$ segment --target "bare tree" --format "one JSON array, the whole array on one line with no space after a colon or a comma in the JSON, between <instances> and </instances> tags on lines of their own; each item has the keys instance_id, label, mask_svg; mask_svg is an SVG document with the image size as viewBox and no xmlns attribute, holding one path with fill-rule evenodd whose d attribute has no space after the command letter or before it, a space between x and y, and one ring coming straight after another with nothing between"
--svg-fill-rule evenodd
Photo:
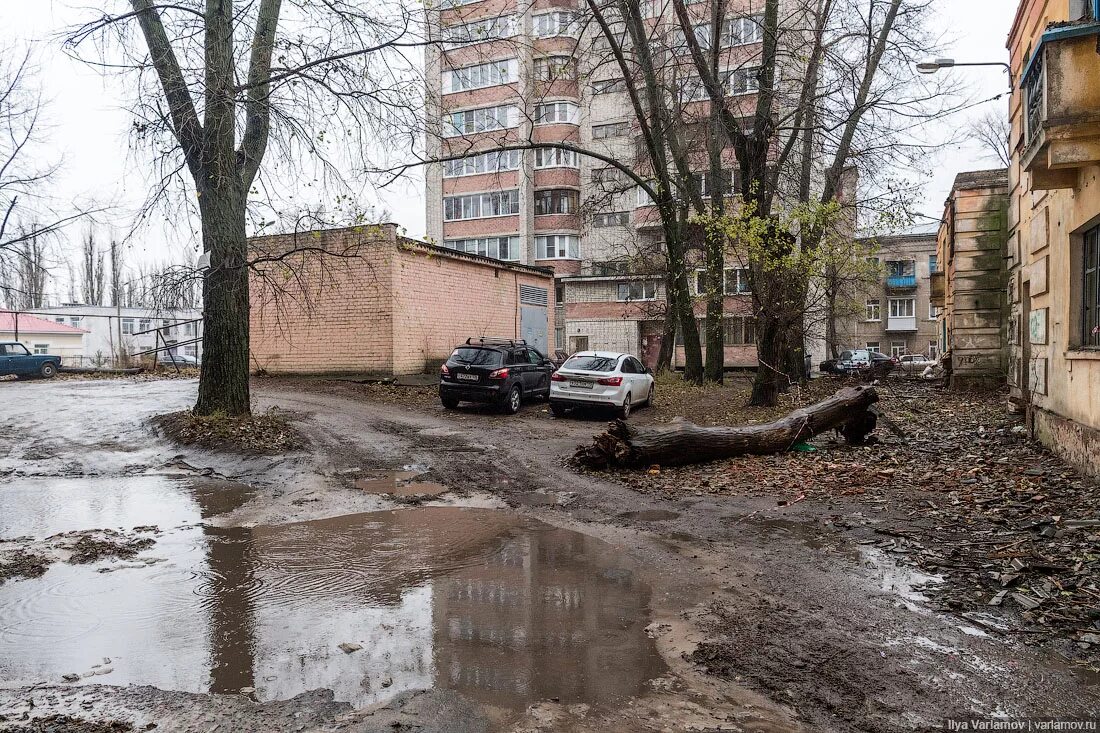
<instances>
[{"instance_id":1,"label":"bare tree","mask_svg":"<svg viewBox=\"0 0 1100 733\"><path fill-rule=\"evenodd\" d=\"M127 8L105 13L72 32L68 41L72 49L93 38L110 48L112 67L131 71L137 83L135 130L154 152L162 182L154 187L153 198L193 187L201 226L202 245L211 262L203 280L204 341L196 413L249 414L249 262L247 243L250 198L268 189L261 172L272 149L281 163L309 161L325 176L338 176L338 167L327 154L324 139L344 134L364 149L371 133L420 96L402 82L401 71L412 64L401 52L417 45L410 14L394 3L337 0L315 3L304 0L182 0L166 6L150 0L129 0Z\"/></svg>"},{"instance_id":2,"label":"bare tree","mask_svg":"<svg viewBox=\"0 0 1100 733\"><path fill-rule=\"evenodd\" d=\"M1010 121L1006 113L991 110L971 123L967 129L968 136L981 147L984 157L994 160L1002 167L1009 167L1011 163L1010 137L1011 131Z\"/></svg>"},{"instance_id":3,"label":"bare tree","mask_svg":"<svg viewBox=\"0 0 1100 733\"><path fill-rule=\"evenodd\" d=\"M99 250L93 230L89 229L82 240L81 254L80 289L82 300L86 305L102 305L105 292L105 254Z\"/></svg>"}]
</instances>

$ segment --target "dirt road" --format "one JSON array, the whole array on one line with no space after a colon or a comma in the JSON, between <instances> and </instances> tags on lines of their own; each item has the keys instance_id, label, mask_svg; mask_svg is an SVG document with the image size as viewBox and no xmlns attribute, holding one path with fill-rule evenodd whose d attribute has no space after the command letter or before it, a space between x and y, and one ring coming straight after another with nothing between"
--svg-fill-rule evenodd
<instances>
[{"instance_id":1,"label":"dirt road","mask_svg":"<svg viewBox=\"0 0 1100 733\"><path fill-rule=\"evenodd\" d=\"M42 578L13 580L0 587L0 610L19 611L0 633L6 642L44 637L51 652L35 663L0 662L0 723L52 712L157 724L166 730L394 730L414 722L424 730L880 731L941 729L949 716L1082 717L1098 709L1097 693L1051 653L932 610L920 590L933 578L907 569L846 530L861 519L862 507L839 500L778 507L775 497L720 496L685 486L675 502L637 492L608 477L575 473L562 460L604 426L601 419L557 420L536 403L510 419L475 407L449 413L434 405L370 402L344 384L257 383L258 406L287 409L311 443L308 451L276 458L243 458L179 450L149 436L145 419L188 404L195 384L114 382L4 385L17 408L0 418L0 494L6 506L28 505L0 530L55 563ZM130 633L150 616L149 659L137 664L131 648L114 660L119 637L79 631L52 637L34 624L34 611L58 612L46 599L110 587L126 594L136 581L156 590L117 632ZM57 532L159 524L157 544L129 564L109 560L94 570L71 567L47 538ZM403 485L407 480L443 486L445 494L396 502L371 490L371 481ZM67 685L60 673L89 642L102 645L102 660ZM208 631L165 641L165 622L185 623L199 617ZM199 647L211 650L196 660L159 658ZM550 603L558 615L532 625L531 612ZM463 604L471 604L474 626L464 625ZM101 622L104 606L84 611ZM339 641L360 649L331 651ZM522 607L523 625L509 610ZM106 508L95 497L115 497Z\"/></svg>"}]
</instances>

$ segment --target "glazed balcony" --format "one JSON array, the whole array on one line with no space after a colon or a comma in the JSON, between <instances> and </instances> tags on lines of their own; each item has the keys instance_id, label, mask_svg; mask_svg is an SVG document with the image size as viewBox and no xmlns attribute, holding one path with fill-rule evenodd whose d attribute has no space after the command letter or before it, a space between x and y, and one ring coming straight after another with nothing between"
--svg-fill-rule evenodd
<instances>
[{"instance_id":1,"label":"glazed balcony","mask_svg":"<svg viewBox=\"0 0 1100 733\"><path fill-rule=\"evenodd\" d=\"M1037 189L1073 188L1077 185L1079 169L1100 163L1100 57L1095 53L1100 24L1089 22L1050 29L1044 34L1042 42L1026 66L1021 83L1024 145L1020 158L1022 169L1032 174L1032 188Z\"/></svg>"},{"instance_id":2,"label":"glazed balcony","mask_svg":"<svg viewBox=\"0 0 1100 733\"><path fill-rule=\"evenodd\" d=\"M898 291L913 290L917 289L916 265L915 261L907 260L903 261L886 261L886 286L888 290Z\"/></svg>"}]
</instances>

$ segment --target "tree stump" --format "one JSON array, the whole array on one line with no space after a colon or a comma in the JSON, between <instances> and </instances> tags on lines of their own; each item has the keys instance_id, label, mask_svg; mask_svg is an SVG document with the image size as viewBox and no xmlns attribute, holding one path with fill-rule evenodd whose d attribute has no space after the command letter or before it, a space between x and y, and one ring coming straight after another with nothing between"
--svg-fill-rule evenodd
<instances>
[{"instance_id":1,"label":"tree stump","mask_svg":"<svg viewBox=\"0 0 1100 733\"><path fill-rule=\"evenodd\" d=\"M611 423L607 431L595 437L592 445L579 447L573 458L583 465L595 468L690 464L749 454L770 454L790 450L795 444L828 430L838 430L850 443L861 444L876 425L876 415L868 408L879 399L874 388L863 385L843 388L830 397L807 407L795 410L781 418L765 424L735 427L704 427L685 421L664 425L634 427L621 420Z\"/></svg>"}]
</instances>

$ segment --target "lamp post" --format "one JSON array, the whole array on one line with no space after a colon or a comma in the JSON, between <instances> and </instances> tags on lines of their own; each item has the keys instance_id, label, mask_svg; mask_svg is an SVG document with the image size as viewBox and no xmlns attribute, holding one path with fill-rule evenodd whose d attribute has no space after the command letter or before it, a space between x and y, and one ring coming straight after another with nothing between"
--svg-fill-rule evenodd
<instances>
[{"instance_id":1,"label":"lamp post","mask_svg":"<svg viewBox=\"0 0 1100 733\"><path fill-rule=\"evenodd\" d=\"M932 59L925 59L917 64L916 68L919 73L928 75L937 73L940 69L967 66L971 67L978 66L998 66L1003 67L1009 77L1009 91L1013 91L1011 69L1008 63L1004 62L958 62L954 59L950 58L936 58Z\"/></svg>"}]
</instances>

